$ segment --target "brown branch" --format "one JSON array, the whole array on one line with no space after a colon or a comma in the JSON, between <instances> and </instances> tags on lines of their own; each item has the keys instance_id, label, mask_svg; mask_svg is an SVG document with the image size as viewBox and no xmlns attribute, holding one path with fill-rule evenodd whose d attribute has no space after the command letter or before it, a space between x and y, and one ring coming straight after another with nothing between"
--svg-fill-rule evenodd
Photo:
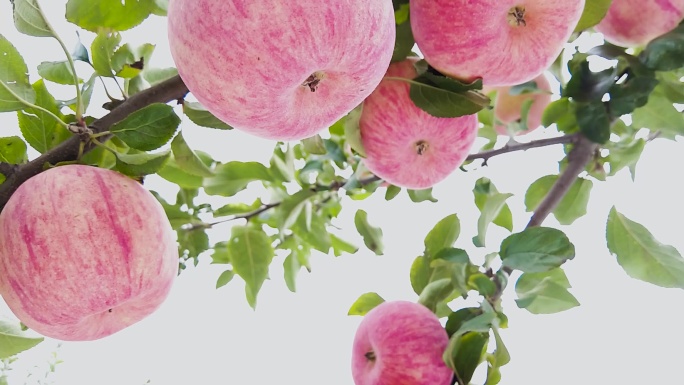
<instances>
[{"instance_id":1,"label":"brown branch","mask_svg":"<svg viewBox=\"0 0 684 385\"><path fill-rule=\"evenodd\" d=\"M541 225L548 215L555 209L557 205L565 195L583 170L592 158L599 144L593 142L581 135L575 145L568 155L568 162L566 167L543 200L534 211L532 216L526 227L527 228Z\"/></svg>"},{"instance_id":2,"label":"brown branch","mask_svg":"<svg viewBox=\"0 0 684 385\"><path fill-rule=\"evenodd\" d=\"M18 165L8 163L4 162L0 162L0 174L2 174L6 176L13 174L18 166Z\"/></svg>"},{"instance_id":3,"label":"brown branch","mask_svg":"<svg viewBox=\"0 0 684 385\"><path fill-rule=\"evenodd\" d=\"M107 131L116 123L122 120L134 112L154 103L166 103L183 98L189 91L178 75L163 82L151 87L132 96L103 117L93 122L89 127L96 133ZM77 136L73 136L30 162L18 166L5 175L7 179L0 186L0 213L15 190L27 180L43 171L46 164L55 164L60 162L77 160L81 139ZM84 147L84 153L92 150L95 146L91 144ZM104 136L97 139L105 142L110 137Z\"/></svg>"},{"instance_id":4,"label":"brown branch","mask_svg":"<svg viewBox=\"0 0 684 385\"><path fill-rule=\"evenodd\" d=\"M532 216L525 229L540 226L567 193L579 175L585 168L594 155L598 145L582 135L577 135L577 139L574 143L574 146L567 156L568 160L567 165L538 207L534 211ZM497 291L490 299L493 303L502 295L503 287L496 277L492 276L493 280L497 285ZM509 276L514 270L504 265L501 269Z\"/></svg>"},{"instance_id":5,"label":"brown branch","mask_svg":"<svg viewBox=\"0 0 684 385\"><path fill-rule=\"evenodd\" d=\"M487 165L487 161L491 158L498 155L518 151L524 151L529 149L559 144L576 143L579 137L579 133L575 133L552 138L542 139L533 141L526 143L519 143L507 144L501 148L469 155L466 159L466 161L471 161L477 159L483 159L483 165Z\"/></svg>"}]
</instances>

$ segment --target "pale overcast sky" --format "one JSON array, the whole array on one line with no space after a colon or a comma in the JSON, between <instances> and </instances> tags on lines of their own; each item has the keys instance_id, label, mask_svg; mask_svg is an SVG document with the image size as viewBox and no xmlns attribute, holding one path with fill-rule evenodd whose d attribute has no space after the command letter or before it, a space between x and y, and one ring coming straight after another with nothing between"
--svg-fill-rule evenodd
<instances>
[{"instance_id":1,"label":"pale overcast sky","mask_svg":"<svg viewBox=\"0 0 684 385\"><path fill-rule=\"evenodd\" d=\"M339 234L358 245L363 244L352 223L357 207L368 211L370 222L383 228L386 253L379 257L363 247L354 255L335 256L314 255L312 273L299 273L297 294L289 293L282 278L282 258L274 259L270 279L259 294L257 310L253 311L244 299L243 282L236 278L223 289L213 289L222 267L209 265L209 257L203 258L198 268L188 268L178 279L168 299L155 314L123 331L98 341L63 343L57 354L63 361L49 381L61 385L142 385L149 380L151 384L260 384L351 385L350 360L351 341L361 317L346 316L348 308L360 294L373 290L388 300L417 300L407 277L412 260L423 252L423 236L440 219L455 212L461 220L462 232L456 246L468 250L477 263L486 253L472 246L478 215L471 192L476 179L488 176L500 191L515 194L508 201L514 216L515 231L521 231L529 219L522 203L527 186L541 176L557 172L557 161L563 157L559 146L503 155L490 160L489 166L467 173L457 171L433 190L438 203L412 203L404 193L391 202L385 202L381 193L359 203L347 199L337 224L342 230ZM612 205L629 218L646 226L660 241L684 250L681 220L684 215L681 193L684 149L681 143L659 139L648 145L637 168L636 182L632 182L626 169L605 183L595 181L588 214L570 226L560 226L552 216L544 224L564 230L576 247L576 258L564 265L575 295L582 305L567 312L551 315L533 315L515 306L514 275L502 303L510 325L501 334L513 358L502 370L504 384L546 385L676 383L681 376L681 350L684 334L681 324L684 305L684 291L661 288L629 278L608 252L605 241L605 221ZM183 119L183 134L192 147L211 153L217 159L268 162L274 143L237 132L216 131L195 126ZM53 39L22 36L13 29L10 3L0 1L0 33L15 44L28 63L32 81L37 80L36 65L45 60L63 60L61 50ZM124 33L124 41L136 44L149 41L157 44L152 66L172 66L165 38L165 19L154 17L139 28ZM37 347L20 355L10 378L10 385L23 384L29 371L40 377L58 342L48 339ZM40 1L68 48L74 45L76 28L63 19L65 0ZM0 136L18 135L15 113L1 113ZM145 185L169 197L176 195L169 185L151 176ZM487 236L490 252L509 233L492 225ZM226 240L231 232L229 223L211 230L212 241ZM71 98L71 88L48 84L53 93ZM540 130L520 140L557 135L552 131ZM481 365L473 383L484 383L485 365ZM102 89L99 83L93 105L102 105ZM0 300L0 316L14 317ZM241 193L237 198L250 203L255 196ZM88 46L93 34L84 31L81 36ZM465 307L473 301L453 304Z\"/></svg>"}]
</instances>

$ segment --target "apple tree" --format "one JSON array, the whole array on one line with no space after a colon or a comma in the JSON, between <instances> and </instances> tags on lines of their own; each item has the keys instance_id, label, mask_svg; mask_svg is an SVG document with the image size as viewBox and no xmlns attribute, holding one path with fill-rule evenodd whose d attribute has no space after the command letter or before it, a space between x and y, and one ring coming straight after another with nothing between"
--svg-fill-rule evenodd
<instances>
[{"instance_id":1,"label":"apple tree","mask_svg":"<svg viewBox=\"0 0 684 385\"><path fill-rule=\"evenodd\" d=\"M30 50L0 35L0 112L14 116L21 136L0 136L0 293L21 322L0 322L0 358L9 359L43 341L26 329L61 340L105 338L152 312L168 293L168 280L150 280L154 298L119 308L119 304L143 296L130 282L147 282L141 266L157 266L161 254L175 275L206 258L225 267L215 286L244 285L246 303L254 309L272 263L283 264L285 284L294 293L298 272L310 269L310 259L315 253L343 257L360 248L335 233L333 222L349 198L360 201L381 193L388 202L404 191L415 202L435 201L431 189L449 176L487 165L488 159L547 146L562 146L565 155L554 175L539 175L523 197L527 213L512 212L507 202L514 197L496 190L496 181L483 176L471 187L480 216L475 223L462 223L456 211L435 223L418 225L425 229L424 250L406 273L419 300L387 302L376 292L363 293L347 312L365 317L354 344L352 374L357 385L388 383L470 385L476 368L486 366L486 385L498 384L510 356L499 331L509 323L500 298L515 295L517 306L535 314L558 313L577 306L562 265L576 257L574 245L562 229L543 225L551 214L565 227L585 215L594 184L604 183L624 169L633 173L644 148L654 140L674 140L684 133L684 23L684 1L604 0L501 1L367 0L317 2L212 0L67 0L62 14L80 39L69 48L51 25L54 17L39 0L11 0L15 30L62 48L63 59L42 61L31 76L23 55ZM613 208L604 223L593 224L606 235L606 245L628 276L666 288L684 288L684 260L676 248L660 243L650 231ZM228 139L236 129L273 143L271 162L215 160L216 155L192 148L182 135L197 126L218 130ZM169 30L153 38L168 39L174 61L154 67L155 41L137 46L126 42L121 33L134 30L151 17L167 18ZM383 231L373 225L373 207L358 209L353 219L365 249L383 254ZM172 252L145 247L167 237L132 237L134 230L147 225L168 230ZM173 202L144 185L151 174L162 179L178 192ZM73 224L87 257L67 248L63 222ZM369 342L388 318L400 325L378 347ZM586 51L577 50L574 41L600 32L605 39ZM488 228L495 225L511 233L498 245L486 242ZM237 201L240 192L259 185L263 194L252 201ZM230 226L224 239L210 239L206 231L216 226ZM122 191L135 188L153 203L143 205ZM81 280L93 290L64 290L62 284ZM478 229L474 239L459 239L461 225ZM512 218L531 214L526 227L514 230ZM96 226L87 221L88 215L117 217ZM526 141L525 134L545 127L544 138ZM69 88L70 98L55 97L55 87ZM102 106L90 104L94 94L107 95ZM478 306L461 306L461 298L477 298ZM61 301L76 304L67 310L48 306ZM406 344L412 345L411 360L400 353ZM132 278L121 284L122 270ZM601 57L602 68L591 64Z\"/></svg>"}]
</instances>

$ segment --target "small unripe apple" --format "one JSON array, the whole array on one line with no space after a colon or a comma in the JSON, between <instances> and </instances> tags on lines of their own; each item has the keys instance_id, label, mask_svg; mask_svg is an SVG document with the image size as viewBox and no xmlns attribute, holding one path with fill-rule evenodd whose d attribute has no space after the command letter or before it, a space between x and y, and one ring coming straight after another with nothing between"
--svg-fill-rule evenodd
<instances>
[{"instance_id":1,"label":"small unripe apple","mask_svg":"<svg viewBox=\"0 0 684 385\"><path fill-rule=\"evenodd\" d=\"M631 47L644 45L655 38L672 30L684 19L684 0L613 0L605 17L594 29L604 35L605 40L613 44L626 47Z\"/></svg>"},{"instance_id":2,"label":"small unripe apple","mask_svg":"<svg viewBox=\"0 0 684 385\"><path fill-rule=\"evenodd\" d=\"M429 64L444 74L469 83L480 77L487 86L504 86L524 83L536 77L552 64L560 53L579 20L586 0L476 0L464 1L442 0L412 0L410 6L410 20L415 42Z\"/></svg>"},{"instance_id":3,"label":"small unripe apple","mask_svg":"<svg viewBox=\"0 0 684 385\"><path fill-rule=\"evenodd\" d=\"M495 122L494 127L497 132L502 135L522 135L535 130L541 126L543 112L551 101L551 87L547 77L543 74L532 80L536 85L536 90L524 93L513 95L510 94L511 87L509 86L495 88L497 92L494 101L494 106L493 110L494 116L498 122ZM509 125L519 123L522 117L522 113L524 108L529 108L527 115L527 128L522 130L514 131L509 131ZM532 103L527 107L526 105Z\"/></svg>"},{"instance_id":4,"label":"small unripe apple","mask_svg":"<svg viewBox=\"0 0 684 385\"><path fill-rule=\"evenodd\" d=\"M391 64L385 78L371 95L363 103L359 124L362 144L364 148L366 157L363 161L369 170L379 177L397 186L413 189L424 189L433 186L446 178L464 162L477 136L478 122L476 114L453 118L441 118L433 116L416 106L409 96L410 84L402 79L414 79L418 75L414 65L419 59L414 56L403 61Z\"/></svg>"},{"instance_id":5,"label":"small unripe apple","mask_svg":"<svg viewBox=\"0 0 684 385\"><path fill-rule=\"evenodd\" d=\"M307 138L328 127L361 103L379 83L390 62L394 47L396 27L392 3L388 0L266 1L222 0L170 0L168 8L168 37L171 53L180 76L192 94L206 109L231 126L260 137L277 140L297 140Z\"/></svg>"},{"instance_id":6,"label":"small unripe apple","mask_svg":"<svg viewBox=\"0 0 684 385\"><path fill-rule=\"evenodd\" d=\"M67 165L50 169L27 180L13 194L0 214L0 294L17 318L27 326L42 335L62 340L95 340L115 333L145 318L157 309L166 298L178 271L178 251L174 232L160 203L138 182L114 171L82 165Z\"/></svg>"},{"instance_id":7,"label":"small unripe apple","mask_svg":"<svg viewBox=\"0 0 684 385\"><path fill-rule=\"evenodd\" d=\"M442 357L449 340L448 335L435 314L421 304L405 301L391 301L382 303L367 313L359 325L353 342L352 359L352 374L355 385L449 385L454 375L453 371L445 365Z\"/></svg>"}]
</instances>

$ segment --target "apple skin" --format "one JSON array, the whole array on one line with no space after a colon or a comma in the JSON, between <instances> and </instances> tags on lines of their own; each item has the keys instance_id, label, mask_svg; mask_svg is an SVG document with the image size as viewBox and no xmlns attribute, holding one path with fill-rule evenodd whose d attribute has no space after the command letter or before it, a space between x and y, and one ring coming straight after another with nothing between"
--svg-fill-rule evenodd
<instances>
[{"instance_id":1,"label":"apple skin","mask_svg":"<svg viewBox=\"0 0 684 385\"><path fill-rule=\"evenodd\" d=\"M524 103L531 99L533 100L528 113L527 120L527 125L528 129L523 131L517 131L514 135L522 135L533 131L541 126L543 112L551 101L551 87L547 77L543 74L532 80L537 84L539 91L517 95L509 94L510 86L496 88L497 92L495 97L493 113L495 118L504 124L495 123L494 128L500 135L509 135L507 128L507 124L520 120Z\"/></svg>"},{"instance_id":2,"label":"apple skin","mask_svg":"<svg viewBox=\"0 0 684 385\"><path fill-rule=\"evenodd\" d=\"M263 138L286 141L307 138L328 127L361 103L379 83L390 62L394 47L396 27L392 2L388 0L271 1L224 0L171 0L168 9L168 38L172 56L180 76L192 94L210 112L233 127ZM304 85L314 75L320 81Z\"/></svg>"},{"instance_id":3,"label":"apple skin","mask_svg":"<svg viewBox=\"0 0 684 385\"><path fill-rule=\"evenodd\" d=\"M483 78L483 84L490 86L504 86L521 84L533 79L549 67L559 54L573 31L583 11L585 0L474 0L464 1L442 0L410 0L410 20L415 42L429 64L442 73L465 82L471 82L479 78ZM517 7L525 9L523 19L519 22L510 12Z\"/></svg>"},{"instance_id":4,"label":"apple skin","mask_svg":"<svg viewBox=\"0 0 684 385\"><path fill-rule=\"evenodd\" d=\"M362 144L366 155L363 161L367 168L376 175L388 182L401 187L413 189L423 189L431 187L443 180L461 165L467 156L477 136L478 122L476 114L453 118L438 118L427 113L414 104L409 95L410 85L404 81L393 79L384 79L376 89L363 103L359 124ZM391 64L386 73L387 78L395 77L409 79L415 78L417 74L414 63L420 60L414 56L403 61ZM422 150L418 150L421 142L425 145Z\"/></svg>"},{"instance_id":5,"label":"apple skin","mask_svg":"<svg viewBox=\"0 0 684 385\"><path fill-rule=\"evenodd\" d=\"M448 335L436 315L423 305L407 301L391 301L382 303L367 313L358 327L354 338L352 352L352 375L355 385L449 385L454 375L453 371L444 364L442 356L448 344ZM374 360L367 358L370 351L374 356Z\"/></svg>"},{"instance_id":6,"label":"apple skin","mask_svg":"<svg viewBox=\"0 0 684 385\"><path fill-rule=\"evenodd\" d=\"M17 318L31 329L45 336L67 341L82 341L99 339L117 332L145 318L157 309L168 295L178 271L178 251L174 232L160 203L139 183L115 171L82 165L66 165L47 170L31 178L21 185L11 197L0 215L0 293Z\"/></svg>"},{"instance_id":7,"label":"apple skin","mask_svg":"<svg viewBox=\"0 0 684 385\"><path fill-rule=\"evenodd\" d=\"M613 0L605 17L594 29L604 35L605 40L613 44L625 47L634 47L644 45L655 38L672 30L684 19L684 0Z\"/></svg>"}]
</instances>

